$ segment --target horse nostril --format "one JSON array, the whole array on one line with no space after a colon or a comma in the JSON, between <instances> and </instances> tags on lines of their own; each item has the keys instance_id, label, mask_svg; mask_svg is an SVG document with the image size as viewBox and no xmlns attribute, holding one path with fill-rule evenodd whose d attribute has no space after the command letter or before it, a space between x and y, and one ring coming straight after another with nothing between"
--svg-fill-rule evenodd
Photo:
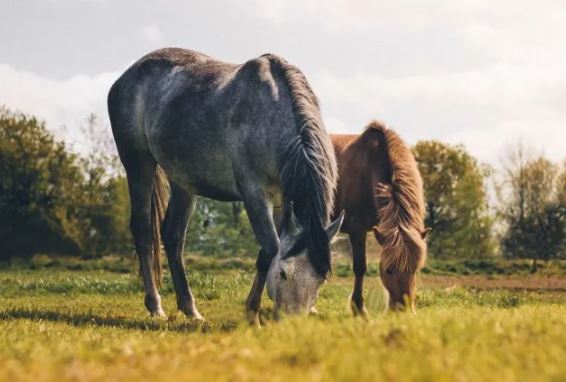
<instances>
[{"instance_id":1,"label":"horse nostril","mask_svg":"<svg viewBox=\"0 0 566 382\"><path fill-rule=\"evenodd\" d=\"M282 279L287 280L287 277L284 271L282 270L281 269L279 274Z\"/></svg>"}]
</instances>

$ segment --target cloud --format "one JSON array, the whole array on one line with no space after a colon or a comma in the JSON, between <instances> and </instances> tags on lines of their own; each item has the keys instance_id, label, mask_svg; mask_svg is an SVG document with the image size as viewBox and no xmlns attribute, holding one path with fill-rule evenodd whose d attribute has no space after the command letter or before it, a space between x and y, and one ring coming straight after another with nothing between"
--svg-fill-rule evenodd
<instances>
[{"instance_id":1,"label":"cloud","mask_svg":"<svg viewBox=\"0 0 566 382\"><path fill-rule=\"evenodd\" d=\"M249 7L257 17L277 23L292 23L307 20L311 23L331 29L336 29L400 27L406 30L429 28L434 25L465 25L470 22L481 21L498 24L521 23L525 18L530 19L536 18L542 23L549 22L559 22L564 20L564 4L559 0L550 0L543 4L527 0L516 0L511 5L508 1L472 0L399 0L395 1L385 0L252 0L253 6ZM249 0L234 0L243 3L249 3Z\"/></svg>"},{"instance_id":2,"label":"cloud","mask_svg":"<svg viewBox=\"0 0 566 382\"><path fill-rule=\"evenodd\" d=\"M18 70L6 64L0 64L0 103L12 109L33 115L46 122L47 127L59 137L77 145L81 146L81 138L80 125L91 112L100 116L107 125L106 96L112 83L118 78L119 74L114 72L102 73L93 76L83 75L74 76L65 80L55 80L46 78L30 72Z\"/></svg>"},{"instance_id":3,"label":"cloud","mask_svg":"<svg viewBox=\"0 0 566 382\"><path fill-rule=\"evenodd\" d=\"M538 151L558 160L566 159L566 146L560 136L566 127L566 113L564 109L566 94L566 51L563 47L566 36L566 8L563 2L551 0L543 4L525 0L513 2L474 0L450 1L434 0L412 1L330 0L323 2L312 0L256 0L255 15L277 24L308 24L349 36L351 43L356 44L356 36L374 36L379 45L383 35L396 44L387 45L388 50L368 46L366 63L359 65L355 62L349 63L341 70L325 68L310 73L309 78L322 101L323 111L328 128L335 131L359 131L372 118L382 119L391 124L413 143L419 139L438 139L454 143L464 143L472 153L484 161L498 163L501 156L500 152L508 143L521 139ZM373 39L363 37L366 43ZM409 56L414 62L405 62Z\"/></svg>"},{"instance_id":4,"label":"cloud","mask_svg":"<svg viewBox=\"0 0 566 382\"><path fill-rule=\"evenodd\" d=\"M434 0L399 0L394 2L385 0L380 1L372 0L254 0L254 11L257 16L278 23L294 22L299 19L308 19L313 23L333 29L354 28L366 28L394 26L401 26L412 29L429 26L431 21L439 19L453 20L486 8L491 2L479 0L469 1L461 0L457 2Z\"/></svg>"},{"instance_id":5,"label":"cloud","mask_svg":"<svg viewBox=\"0 0 566 382\"><path fill-rule=\"evenodd\" d=\"M155 25L146 25L141 28L140 33L143 40L147 43L153 45L160 45L163 41L163 34L159 26Z\"/></svg>"},{"instance_id":6,"label":"cloud","mask_svg":"<svg viewBox=\"0 0 566 382\"><path fill-rule=\"evenodd\" d=\"M66 3L74 1L76 2L93 3L106 3L110 0L41 0L42 2L55 4L59 4Z\"/></svg>"},{"instance_id":7,"label":"cloud","mask_svg":"<svg viewBox=\"0 0 566 382\"><path fill-rule=\"evenodd\" d=\"M379 118L392 125L412 144L421 139L438 139L452 143L464 143L472 153L483 161L497 163L506 144L520 139L557 161L566 158L566 145L562 136L565 128L566 68L566 4L560 0L548 0L543 3L526 0L518 0L512 3L499 0L463 0L459 1L429 0L410 1L360 0L233 0L232 5L253 14L246 28L261 30L271 46L286 48L284 43L305 35L304 45L292 45L290 58L304 70L320 99L327 128L333 132L359 132L370 119ZM45 119L52 128L65 124L71 129L92 111L106 117L105 99L107 90L118 72L76 76L60 81L50 79L6 65L0 65L0 102ZM145 49L153 48L172 36L165 36L158 25L170 25L154 21L141 21L132 29ZM244 49L252 50L267 43L249 40ZM226 33L233 25L222 22L217 29L218 34ZM203 45L215 46L212 40L199 39ZM229 47L216 46L216 51L230 51Z\"/></svg>"},{"instance_id":8,"label":"cloud","mask_svg":"<svg viewBox=\"0 0 566 382\"><path fill-rule=\"evenodd\" d=\"M360 73L344 76L322 71L311 80L322 102L323 112L328 110L329 128L342 131L359 132L371 118L382 119L398 130L412 143L420 139L438 139L452 143L463 143L475 155L484 161L495 163L500 159L500 150L510 142L520 139L556 160L566 159L566 145L560 137L566 123L563 106L564 94L566 87L566 74L558 71L544 72L530 66L498 64L477 70L391 78L373 73ZM343 114L342 118L337 117L338 113Z\"/></svg>"}]
</instances>

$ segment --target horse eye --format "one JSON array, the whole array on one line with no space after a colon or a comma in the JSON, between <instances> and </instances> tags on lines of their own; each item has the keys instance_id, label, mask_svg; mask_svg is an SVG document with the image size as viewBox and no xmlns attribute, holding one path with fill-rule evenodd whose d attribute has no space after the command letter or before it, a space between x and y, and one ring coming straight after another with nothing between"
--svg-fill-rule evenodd
<instances>
[{"instance_id":1,"label":"horse eye","mask_svg":"<svg viewBox=\"0 0 566 382\"><path fill-rule=\"evenodd\" d=\"M387 268L386 270L387 274L392 275L393 275L394 272L393 271L391 268Z\"/></svg>"},{"instance_id":2,"label":"horse eye","mask_svg":"<svg viewBox=\"0 0 566 382\"><path fill-rule=\"evenodd\" d=\"M287 277L284 271L282 270L281 269L280 274L279 272L281 278L285 280L287 280Z\"/></svg>"}]
</instances>

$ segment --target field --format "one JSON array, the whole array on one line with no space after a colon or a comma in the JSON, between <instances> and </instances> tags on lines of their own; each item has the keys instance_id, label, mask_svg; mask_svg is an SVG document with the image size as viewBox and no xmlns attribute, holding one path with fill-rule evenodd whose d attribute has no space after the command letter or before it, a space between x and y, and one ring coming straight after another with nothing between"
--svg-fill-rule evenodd
<instances>
[{"instance_id":1,"label":"field","mask_svg":"<svg viewBox=\"0 0 566 382\"><path fill-rule=\"evenodd\" d=\"M151 319L144 310L139 280L132 273L131 261L54 262L42 257L31 264L0 269L0 380L10 381L79 380L226 380L305 380L336 381L348 380L501 381L531 380L566 381L566 284L563 276L453 275L446 271L429 270L421 275L416 315L383 312L384 297L378 277L371 270L367 282L367 303L371 317L368 321L351 317L346 307L352 278L347 264L337 264L333 278L322 288L318 303L319 317L288 318L278 324L269 319L270 302L265 299L265 326L260 329L249 328L243 321L243 303L252 279L252 259L208 259L193 257L189 260L191 280L199 308L207 320L203 324L191 321L176 313L171 284L167 279L163 289L164 307L169 316L166 321Z\"/></svg>"}]
</instances>

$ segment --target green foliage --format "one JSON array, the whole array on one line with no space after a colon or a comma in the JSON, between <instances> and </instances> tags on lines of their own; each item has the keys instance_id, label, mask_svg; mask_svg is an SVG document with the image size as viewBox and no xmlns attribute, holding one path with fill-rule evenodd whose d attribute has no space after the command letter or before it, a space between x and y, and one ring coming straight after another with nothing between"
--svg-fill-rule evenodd
<instances>
[{"instance_id":1,"label":"green foliage","mask_svg":"<svg viewBox=\"0 0 566 382\"><path fill-rule=\"evenodd\" d=\"M563 170L562 171L558 177L556 183L556 190L557 192L556 199L560 205L565 206L566 206L566 162L563 166Z\"/></svg>"},{"instance_id":2,"label":"green foliage","mask_svg":"<svg viewBox=\"0 0 566 382\"><path fill-rule=\"evenodd\" d=\"M501 197L500 213L507 227L502 239L502 245L506 256L512 258L526 258L533 259L533 271L537 270L536 260L546 261L555 258L566 258L566 189L566 170L559 175L559 167L542 157L531 159L527 158L523 148L519 146L515 151L510 153L510 163L506 168L504 181L507 186Z\"/></svg>"},{"instance_id":3,"label":"green foliage","mask_svg":"<svg viewBox=\"0 0 566 382\"><path fill-rule=\"evenodd\" d=\"M80 233L77 228L78 211L75 199L80 193L80 186L84 180L75 156L69 153L63 143L55 141L52 135L46 130L45 126L34 118L19 114L11 113L8 109L1 108L0 114L0 252L3 258L14 255L25 255L38 251L77 252L80 248Z\"/></svg>"},{"instance_id":4,"label":"green foliage","mask_svg":"<svg viewBox=\"0 0 566 382\"><path fill-rule=\"evenodd\" d=\"M475 258L489 256L494 253L494 244L491 233L493 220L489 215L484 182L487 170L480 167L474 158L469 155L462 146L452 146L435 141L422 141L417 143L413 149L424 184L426 211L426 225L433 229L429 239L429 253L435 258L462 258L471 257Z\"/></svg>"},{"instance_id":5,"label":"green foliage","mask_svg":"<svg viewBox=\"0 0 566 382\"><path fill-rule=\"evenodd\" d=\"M259 247L254 235L245 210L241 202L232 203L220 202L204 198L199 198L197 205L189 226L187 241L187 249L193 252L199 252L203 254L219 256L226 255L230 256L237 255L251 256L255 257Z\"/></svg>"},{"instance_id":6,"label":"green foliage","mask_svg":"<svg viewBox=\"0 0 566 382\"><path fill-rule=\"evenodd\" d=\"M526 260L512 260L497 258L482 258L478 259L468 259L432 260L427 262L426 266L422 273L434 275L458 275L462 276L473 275L502 276L503 275L512 276L526 276L530 274L532 266L530 262ZM541 276L557 276L562 277L566 276L566 262L562 261L556 261L552 263L548 263L541 273Z\"/></svg>"},{"instance_id":7,"label":"green foliage","mask_svg":"<svg viewBox=\"0 0 566 382\"><path fill-rule=\"evenodd\" d=\"M126 178L122 176L116 176L105 181L91 178L83 184L83 188L75 202L80 203L79 210L79 225L81 233L81 243L85 255L98 255L113 252L123 252L133 249L129 231L129 198Z\"/></svg>"},{"instance_id":8,"label":"green foliage","mask_svg":"<svg viewBox=\"0 0 566 382\"><path fill-rule=\"evenodd\" d=\"M79 225L82 235L81 240L83 254L92 256L114 252L123 252L133 249L129 228L129 218L130 212L127 182L118 159L112 136L105 133L104 127L95 115L91 114L82 126L83 135L90 142L88 147L79 160L80 171L84 174L84 180L81 185L80 191L76 196L76 202L79 206Z\"/></svg>"},{"instance_id":9,"label":"green foliage","mask_svg":"<svg viewBox=\"0 0 566 382\"><path fill-rule=\"evenodd\" d=\"M123 250L129 241L127 226L127 186L124 178L118 175L108 177L109 167L102 151L94 151L84 159L70 152L64 143L56 141L44 124L31 117L1 108L0 114L0 254L5 261L13 256L26 256L39 252L43 253L94 254Z\"/></svg>"}]
</instances>

